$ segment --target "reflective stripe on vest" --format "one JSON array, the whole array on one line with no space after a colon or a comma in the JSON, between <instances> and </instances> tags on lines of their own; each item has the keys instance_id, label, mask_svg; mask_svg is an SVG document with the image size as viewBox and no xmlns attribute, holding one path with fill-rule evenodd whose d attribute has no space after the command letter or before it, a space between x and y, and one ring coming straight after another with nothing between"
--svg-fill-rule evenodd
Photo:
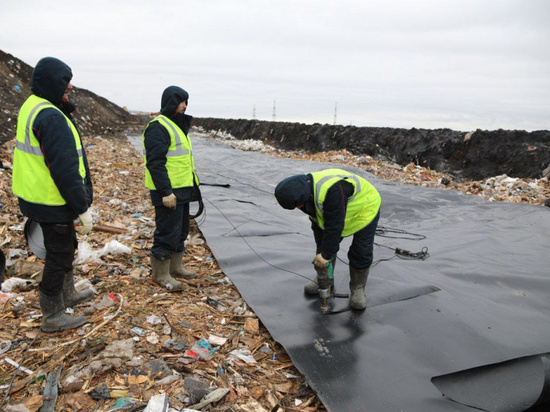
<instances>
[{"instance_id":1,"label":"reflective stripe on vest","mask_svg":"<svg viewBox=\"0 0 550 412\"><path fill-rule=\"evenodd\" d=\"M167 117L163 115L159 115L148 124L145 130L152 123L156 121L166 129L170 136L170 145L166 154L167 160L166 167L172 188L192 187L194 183L198 185L198 179L194 172L194 161L192 155L192 147L191 142L187 135L173 122ZM145 165L145 186L151 190L157 190L147 167L147 161L145 147L145 131L142 137L143 154Z\"/></svg>"},{"instance_id":2,"label":"reflective stripe on vest","mask_svg":"<svg viewBox=\"0 0 550 412\"><path fill-rule=\"evenodd\" d=\"M31 203L53 206L57 206L66 204L51 176L50 172L46 164L40 145L33 132L33 125L37 116L43 109L51 108L56 110L65 118L75 140L75 147L79 160L79 171L83 184L85 183L86 172L82 155L82 148L80 138L74 125L66 115L58 108L48 101L35 95L31 95L21 107L18 118L17 130L12 179L12 190L15 195Z\"/></svg>"},{"instance_id":3,"label":"reflective stripe on vest","mask_svg":"<svg viewBox=\"0 0 550 412\"><path fill-rule=\"evenodd\" d=\"M312 173L314 189L314 201L316 212L316 218L310 218L316 222L321 229L324 229L324 224L323 205L327 193L330 188L339 181L344 180L352 184L354 188L353 194L348 200L345 219L344 228L342 232L342 238L353 234L367 226L376 216L379 210L381 203L381 199L379 194L375 188L366 179L341 169L327 169L322 171Z\"/></svg>"}]
</instances>

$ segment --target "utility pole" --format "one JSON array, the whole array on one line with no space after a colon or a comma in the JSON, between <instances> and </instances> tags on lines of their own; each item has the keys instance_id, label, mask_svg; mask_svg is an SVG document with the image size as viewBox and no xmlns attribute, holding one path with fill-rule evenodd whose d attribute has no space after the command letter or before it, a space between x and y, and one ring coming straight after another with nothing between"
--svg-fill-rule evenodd
<instances>
[{"instance_id":1,"label":"utility pole","mask_svg":"<svg viewBox=\"0 0 550 412\"><path fill-rule=\"evenodd\" d=\"M256 110L255 103L253 107L252 119L255 120L256 118Z\"/></svg>"},{"instance_id":2,"label":"utility pole","mask_svg":"<svg viewBox=\"0 0 550 412\"><path fill-rule=\"evenodd\" d=\"M274 100L273 106L272 121L275 122L276 120L276 101Z\"/></svg>"},{"instance_id":3,"label":"utility pole","mask_svg":"<svg viewBox=\"0 0 550 412\"><path fill-rule=\"evenodd\" d=\"M336 125L337 123L337 102L335 102L334 117L334 123L332 124Z\"/></svg>"}]
</instances>

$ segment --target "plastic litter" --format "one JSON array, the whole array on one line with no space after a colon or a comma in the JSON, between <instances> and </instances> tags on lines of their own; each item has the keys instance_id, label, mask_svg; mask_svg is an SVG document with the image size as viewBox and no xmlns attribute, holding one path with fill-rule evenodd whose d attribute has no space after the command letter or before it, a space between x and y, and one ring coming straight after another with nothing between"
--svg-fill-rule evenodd
<instances>
[{"instance_id":1,"label":"plastic litter","mask_svg":"<svg viewBox=\"0 0 550 412\"><path fill-rule=\"evenodd\" d=\"M109 412L122 411L135 409L134 408L138 402L137 400L130 398L126 397L122 397L122 398L117 399L116 403L107 411Z\"/></svg>"},{"instance_id":2,"label":"plastic litter","mask_svg":"<svg viewBox=\"0 0 550 412\"><path fill-rule=\"evenodd\" d=\"M78 253L76 261L79 264L86 262L98 263L102 263L100 257L108 254L112 255L123 254L131 254L131 249L128 247L113 239L103 247L103 249L99 251L93 251L91 247L87 241L83 241L79 243L78 249Z\"/></svg>"},{"instance_id":3,"label":"plastic litter","mask_svg":"<svg viewBox=\"0 0 550 412\"><path fill-rule=\"evenodd\" d=\"M15 264L16 260L12 258L21 257L25 258L28 257L28 252L22 249L10 249L8 252L8 257L6 261L6 266L10 266L14 264Z\"/></svg>"},{"instance_id":4,"label":"plastic litter","mask_svg":"<svg viewBox=\"0 0 550 412\"><path fill-rule=\"evenodd\" d=\"M33 280L17 278L18 277L13 277L6 280L6 281L2 283L1 290L4 292L11 292L15 290L23 289L36 282Z\"/></svg>"},{"instance_id":5,"label":"plastic litter","mask_svg":"<svg viewBox=\"0 0 550 412\"><path fill-rule=\"evenodd\" d=\"M257 363L250 350L246 349L237 349L230 352L228 357L228 361L232 366L234 360L237 359L241 360L248 364L253 364Z\"/></svg>"},{"instance_id":6,"label":"plastic litter","mask_svg":"<svg viewBox=\"0 0 550 412\"><path fill-rule=\"evenodd\" d=\"M208 341L203 338L195 343L192 348L186 351L184 355L188 357L195 358L199 360L203 360L206 361L210 360L214 357L215 353L219 348L213 348Z\"/></svg>"}]
</instances>

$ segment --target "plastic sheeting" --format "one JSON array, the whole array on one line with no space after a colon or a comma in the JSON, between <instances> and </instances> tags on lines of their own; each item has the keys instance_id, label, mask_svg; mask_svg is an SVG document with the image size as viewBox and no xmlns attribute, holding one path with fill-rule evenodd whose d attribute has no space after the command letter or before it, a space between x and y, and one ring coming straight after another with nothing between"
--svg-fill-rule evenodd
<instances>
[{"instance_id":1,"label":"plastic sheeting","mask_svg":"<svg viewBox=\"0 0 550 412\"><path fill-rule=\"evenodd\" d=\"M327 408L332 411L474 411L458 398L453 401L442 395L432 378L550 352L550 255L548 251L550 212L547 208L522 204L494 203L448 190L436 190L387 182L356 169L343 167L367 178L382 195L380 226L427 237L398 234L392 237L376 236L375 259L386 259L373 266L367 285L368 308L363 312L349 311L347 299L334 299L332 315L321 315L319 299L304 296L303 284L316 276L311 263L316 251L308 219L302 212L283 210L272 195L276 184L289 175L334 167L313 162L278 158L259 153L243 152L216 143L194 139L194 156L201 182L211 184L231 184L229 188L204 185L202 189L206 213L197 220L209 246L221 267L275 339L282 344ZM336 293L348 293L349 276L346 264L338 261L335 270ZM399 259L390 247L416 252L427 246L430 258L424 260ZM517 405L527 405L533 399L533 389L519 392ZM346 263L349 239L344 239L338 257ZM492 397L489 386L475 397Z\"/></svg>"}]
</instances>

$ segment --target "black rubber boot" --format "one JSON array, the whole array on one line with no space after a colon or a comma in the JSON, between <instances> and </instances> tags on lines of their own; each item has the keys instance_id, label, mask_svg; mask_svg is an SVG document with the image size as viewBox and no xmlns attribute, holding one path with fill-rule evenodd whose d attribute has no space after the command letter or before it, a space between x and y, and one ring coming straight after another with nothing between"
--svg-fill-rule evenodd
<instances>
[{"instance_id":1,"label":"black rubber boot","mask_svg":"<svg viewBox=\"0 0 550 412\"><path fill-rule=\"evenodd\" d=\"M192 270L185 269L182 263L184 252L173 252L170 262L170 274L176 277L187 279L192 279L196 277L196 272Z\"/></svg>"},{"instance_id":2,"label":"black rubber boot","mask_svg":"<svg viewBox=\"0 0 550 412\"><path fill-rule=\"evenodd\" d=\"M370 269L371 268L361 269L356 269L350 266L350 281L349 285L351 294L350 295L350 305L353 309L360 310L364 310L366 307L366 299L365 288Z\"/></svg>"},{"instance_id":3,"label":"black rubber boot","mask_svg":"<svg viewBox=\"0 0 550 412\"><path fill-rule=\"evenodd\" d=\"M74 306L89 300L94 297L94 293L92 289L87 289L83 291L79 292L75 289L74 282L74 276L72 271L65 274L63 289L63 300L66 308Z\"/></svg>"},{"instance_id":4,"label":"black rubber boot","mask_svg":"<svg viewBox=\"0 0 550 412\"><path fill-rule=\"evenodd\" d=\"M160 260L151 255L152 276L156 283L162 287L168 290L182 290L182 283L178 281L171 277L169 272L171 261L170 259Z\"/></svg>"},{"instance_id":5,"label":"black rubber boot","mask_svg":"<svg viewBox=\"0 0 550 412\"><path fill-rule=\"evenodd\" d=\"M59 295L53 297L45 294L41 291L39 291L39 295L40 307L43 315L41 327L42 332L51 333L77 328L87 323L87 317L83 316L72 316L65 313L65 306L63 300L63 294L59 292Z\"/></svg>"}]
</instances>

